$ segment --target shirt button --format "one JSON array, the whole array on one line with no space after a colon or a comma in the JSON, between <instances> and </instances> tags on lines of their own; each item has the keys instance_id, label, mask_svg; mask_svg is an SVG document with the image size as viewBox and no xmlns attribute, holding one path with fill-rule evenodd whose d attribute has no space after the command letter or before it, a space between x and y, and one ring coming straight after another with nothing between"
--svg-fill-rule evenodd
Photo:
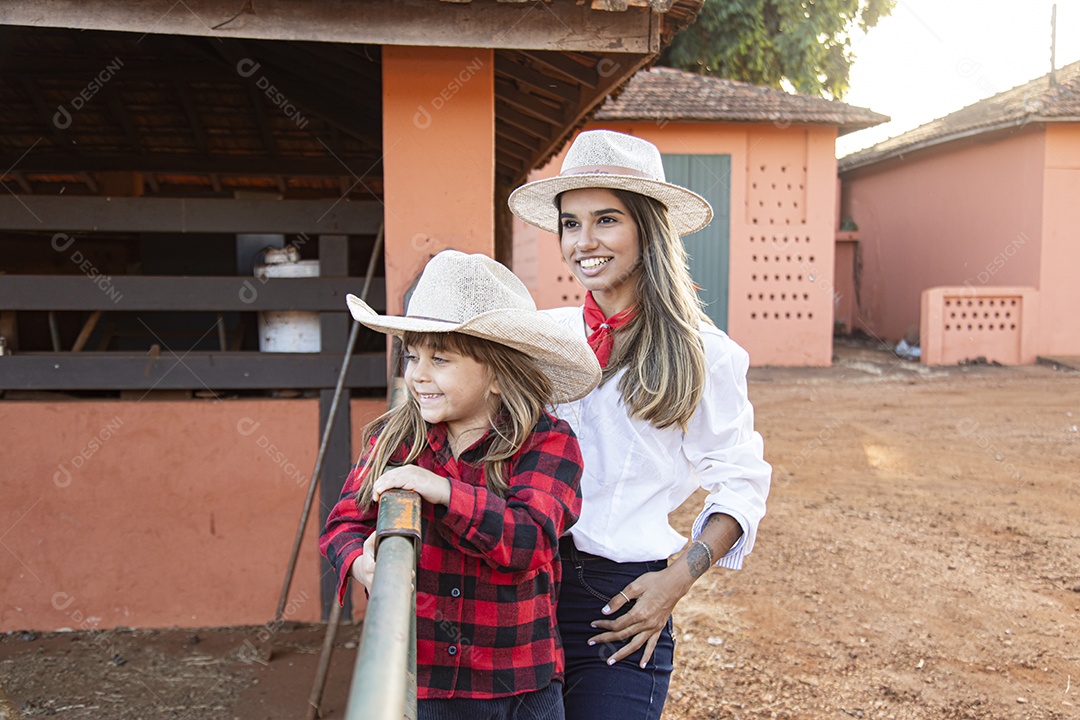
<instances>
[{"instance_id":1,"label":"shirt button","mask_svg":"<svg viewBox=\"0 0 1080 720\"><path fill-rule=\"evenodd\" d=\"M455 587L451 591L451 596L455 598L456 598L460 597L461 593L460 589Z\"/></svg>"},{"instance_id":2,"label":"shirt button","mask_svg":"<svg viewBox=\"0 0 1080 720\"><path fill-rule=\"evenodd\" d=\"M456 655L457 651L457 647L455 646L450 646L447 651L449 655L454 656L452 655Z\"/></svg>"}]
</instances>

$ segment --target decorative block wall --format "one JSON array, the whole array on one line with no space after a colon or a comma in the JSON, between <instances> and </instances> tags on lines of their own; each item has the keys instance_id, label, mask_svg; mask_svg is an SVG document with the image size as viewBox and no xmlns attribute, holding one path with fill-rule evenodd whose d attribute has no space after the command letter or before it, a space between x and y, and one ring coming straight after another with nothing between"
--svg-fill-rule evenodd
<instances>
[{"instance_id":1,"label":"decorative block wall","mask_svg":"<svg viewBox=\"0 0 1080 720\"><path fill-rule=\"evenodd\" d=\"M922 363L930 365L954 364L979 358L1007 365L1030 364L1036 361L1035 339L1038 293L1034 288L1012 287L982 287L965 286L932 288L923 292L921 302L921 331Z\"/></svg>"}]
</instances>

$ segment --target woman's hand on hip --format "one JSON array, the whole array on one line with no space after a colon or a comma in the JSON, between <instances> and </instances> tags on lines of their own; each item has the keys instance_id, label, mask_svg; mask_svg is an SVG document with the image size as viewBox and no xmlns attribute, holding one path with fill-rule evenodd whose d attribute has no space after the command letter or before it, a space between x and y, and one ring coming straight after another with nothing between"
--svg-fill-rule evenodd
<instances>
[{"instance_id":1,"label":"woman's hand on hip","mask_svg":"<svg viewBox=\"0 0 1080 720\"><path fill-rule=\"evenodd\" d=\"M644 652L640 664L644 668L651 657L660 635L679 600L683 597L690 587L689 576L674 565L660 571L647 573L640 576L616 594L604 609L605 614L614 614L631 600L636 601L628 612L617 619L609 620L600 619L593 622L592 626L606 631L589 639L589 645L626 641L625 645L607 660L610 665L622 660L644 646Z\"/></svg>"}]
</instances>

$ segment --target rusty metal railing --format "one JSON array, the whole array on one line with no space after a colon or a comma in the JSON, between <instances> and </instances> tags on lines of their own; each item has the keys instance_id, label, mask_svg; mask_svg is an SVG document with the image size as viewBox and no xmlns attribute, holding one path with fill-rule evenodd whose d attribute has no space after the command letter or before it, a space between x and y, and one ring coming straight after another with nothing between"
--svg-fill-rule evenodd
<instances>
[{"instance_id":1,"label":"rusty metal railing","mask_svg":"<svg viewBox=\"0 0 1080 720\"><path fill-rule=\"evenodd\" d=\"M345 714L346 720L415 720L417 716L416 618L416 593L415 574L420 551L420 497L413 491L389 490L380 497L376 536L377 560Z\"/></svg>"}]
</instances>

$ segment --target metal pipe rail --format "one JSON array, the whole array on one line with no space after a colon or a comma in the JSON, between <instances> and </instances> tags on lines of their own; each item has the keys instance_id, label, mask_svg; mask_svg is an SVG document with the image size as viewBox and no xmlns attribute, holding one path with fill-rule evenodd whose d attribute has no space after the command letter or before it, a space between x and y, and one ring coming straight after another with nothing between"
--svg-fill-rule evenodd
<instances>
[{"instance_id":1,"label":"metal pipe rail","mask_svg":"<svg viewBox=\"0 0 1080 720\"><path fill-rule=\"evenodd\" d=\"M377 561L345 714L346 720L415 720L417 716L416 619L415 571L420 551L420 497L414 491L390 490L380 497L376 537Z\"/></svg>"}]
</instances>

